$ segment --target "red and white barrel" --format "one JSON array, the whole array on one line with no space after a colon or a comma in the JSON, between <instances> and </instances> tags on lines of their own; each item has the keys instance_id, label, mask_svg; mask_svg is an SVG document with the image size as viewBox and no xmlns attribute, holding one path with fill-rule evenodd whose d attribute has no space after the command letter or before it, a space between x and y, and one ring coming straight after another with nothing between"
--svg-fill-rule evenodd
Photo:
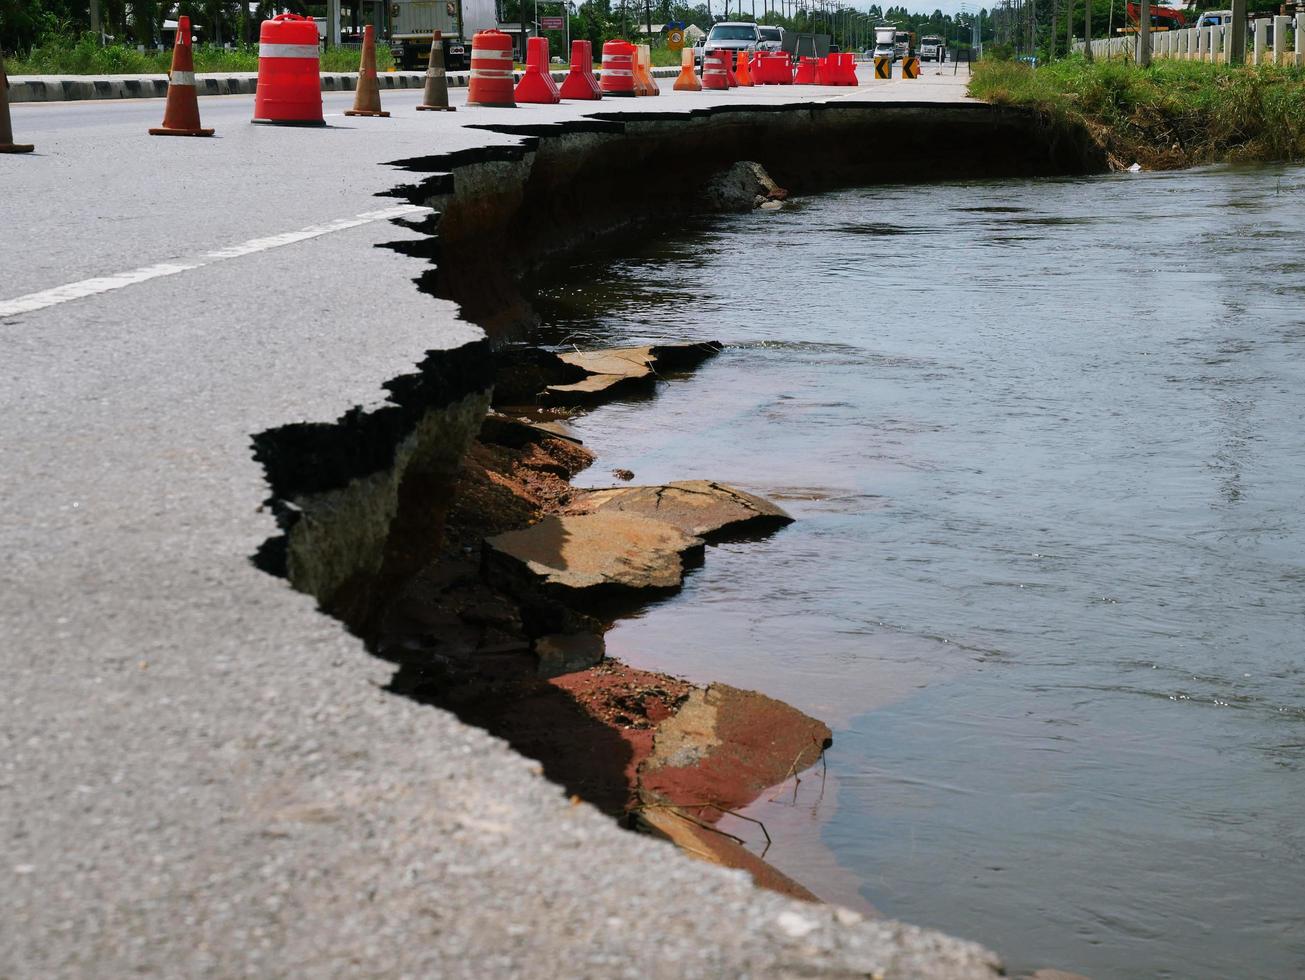
<instances>
[{"instance_id":1,"label":"red and white barrel","mask_svg":"<svg viewBox=\"0 0 1305 980\"><path fill-rule=\"evenodd\" d=\"M636 95L635 77L635 46L631 43L617 39L604 42L600 85L603 96L628 96L632 97Z\"/></svg>"},{"instance_id":2,"label":"red and white barrel","mask_svg":"<svg viewBox=\"0 0 1305 980\"><path fill-rule=\"evenodd\" d=\"M723 50L718 49L706 53L703 57L702 86L704 90L729 89L728 53Z\"/></svg>"},{"instance_id":3,"label":"red and white barrel","mask_svg":"<svg viewBox=\"0 0 1305 980\"><path fill-rule=\"evenodd\" d=\"M513 40L507 33L492 29L475 33L473 38L467 106L515 107L513 76Z\"/></svg>"},{"instance_id":4,"label":"red and white barrel","mask_svg":"<svg viewBox=\"0 0 1305 980\"><path fill-rule=\"evenodd\" d=\"M259 69L253 121L297 125L324 125L317 26L313 18L290 14L282 14L263 23L260 30Z\"/></svg>"}]
</instances>

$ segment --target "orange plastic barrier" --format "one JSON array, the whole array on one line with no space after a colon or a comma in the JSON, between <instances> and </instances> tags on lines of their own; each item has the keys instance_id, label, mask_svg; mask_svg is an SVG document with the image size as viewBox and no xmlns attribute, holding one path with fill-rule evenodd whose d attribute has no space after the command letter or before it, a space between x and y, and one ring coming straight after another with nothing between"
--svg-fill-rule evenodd
<instances>
[{"instance_id":1,"label":"orange plastic barrier","mask_svg":"<svg viewBox=\"0 0 1305 980\"><path fill-rule=\"evenodd\" d=\"M293 14L283 14L262 23L260 34L258 77L253 122L295 125L324 125L320 81L319 38L316 24L312 18Z\"/></svg>"},{"instance_id":2,"label":"orange plastic barrier","mask_svg":"<svg viewBox=\"0 0 1305 980\"><path fill-rule=\"evenodd\" d=\"M515 107L513 84L513 44L511 36L497 30L491 29L475 33L473 40L467 105L487 107Z\"/></svg>"},{"instance_id":3,"label":"orange plastic barrier","mask_svg":"<svg viewBox=\"0 0 1305 980\"><path fill-rule=\"evenodd\" d=\"M701 91L703 86L699 79L695 70L695 60L692 48L687 47L682 50L682 61L680 73L673 86L674 91Z\"/></svg>"},{"instance_id":4,"label":"orange plastic barrier","mask_svg":"<svg viewBox=\"0 0 1305 980\"><path fill-rule=\"evenodd\" d=\"M591 41L586 40L574 40L572 45L570 70L560 89L560 98L579 100L596 100L602 98L602 91L593 71L593 57Z\"/></svg>"},{"instance_id":5,"label":"orange plastic barrier","mask_svg":"<svg viewBox=\"0 0 1305 980\"><path fill-rule=\"evenodd\" d=\"M819 84L818 73L819 59L804 56L800 58L794 81L795 84L804 85L810 85Z\"/></svg>"},{"instance_id":6,"label":"orange plastic barrier","mask_svg":"<svg viewBox=\"0 0 1305 980\"><path fill-rule=\"evenodd\" d=\"M751 56L747 52L739 51L737 58L735 74L738 85L744 87L753 87L754 84L751 76L750 67Z\"/></svg>"},{"instance_id":7,"label":"orange plastic barrier","mask_svg":"<svg viewBox=\"0 0 1305 980\"><path fill-rule=\"evenodd\" d=\"M651 62L650 45L641 44L636 46L636 93L651 96L656 96L660 94L660 89L651 73ZM638 93L638 87L642 83L643 93Z\"/></svg>"},{"instance_id":8,"label":"orange plastic barrier","mask_svg":"<svg viewBox=\"0 0 1305 980\"><path fill-rule=\"evenodd\" d=\"M549 71L549 47L547 38L533 37L527 40L526 69L514 92L516 102L534 104L555 104L561 101L558 88Z\"/></svg>"},{"instance_id":9,"label":"orange plastic barrier","mask_svg":"<svg viewBox=\"0 0 1305 980\"><path fill-rule=\"evenodd\" d=\"M762 53L757 56L753 77L754 83L759 84L793 84L793 72L791 60L787 54L781 53Z\"/></svg>"}]
</instances>

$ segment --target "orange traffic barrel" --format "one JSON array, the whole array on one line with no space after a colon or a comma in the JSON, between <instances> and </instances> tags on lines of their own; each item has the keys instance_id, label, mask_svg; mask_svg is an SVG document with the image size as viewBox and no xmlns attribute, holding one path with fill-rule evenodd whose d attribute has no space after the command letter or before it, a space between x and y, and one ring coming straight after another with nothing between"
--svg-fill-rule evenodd
<instances>
[{"instance_id":1,"label":"orange traffic barrel","mask_svg":"<svg viewBox=\"0 0 1305 980\"><path fill-rule=\"evenodd\" d=\"M693 49L688 47L682 49L682 63L680 73L673 86L675 91L701 91L702 87L695 70L695 59Z\"/></svg>"},{"instance_id":2,"label":"orange traffic barrel","mask_svg":"<svg viewBox=\"0 0 1305 980\"><path fill-rule=\"evenodd\" d=\"M548 69L549 63L549 47L547 38L533 37L527 40L526 69L514 92L515 101L519 103L554 104L560 101L559 91Z\"/></svg>"},{"instance_id":3,"label":"orange traffic barrel","mask_svg":"<svg viewBox=\"0 0 1305 980\"><path fill-rule=\"evenodd\" d=\"M574 40L572 45L570 70L560 89L561 99L594 100L601 99L602 91L593 71L593 55L591 42L587 40Z\"/></svg>"},{"instance_id":4,"label":"orange traffic barrel","mask_svg":"<svg viewBox=\"0 0 1305 980\"><path fill-rule=\"evenodd\" d=\"M702 86L704 90L728 89L729 85L727 69L728 55L726 51L717 49L704 54L703 59Z\"/></svg>"},{"instance_id":5,"label":"orange traffic barrel","mask_svg":"<svg viewBox=\"0 0 1305 980\"><path fill-rule=\"evenodd\" d=\"M476 33L473 38L467 106L502 107L515 107L513 80L513 40L507 33L492 29Z\"/></svg>"},{"instance_id":6,"label":"orange traffic barrel","mask_svg":"<svg viewBox=\"0 0 1305 980\"><path fill-rule=\"evenodd\" d=\"M149 135L162 135L208 137L213 136L214 130L201 128L195 80L190 22L187 16L183 15L178 18L164 117L161 127L148 129Z\"/></svg>"},{"instance_id":7,"label":"orange traffic barrel","mask_svg":"<svg viewBox=\"0 0 1305 980\"><path fill-rule=\"evenodd\" d=\"M636 95L634 70L635 64L635 45L622 40L615 39L604 42L600 86L604 96L632 96Z\"/></svg>"},{"instance_id":8,"label":"orange traffic barrel","mask_svg":"<svg viewBox=\"0 0 1305 980\"><path fill-rule=\"evenodd\" d=\"M294 125L324 125L320 78L319 37L316 23L312 18L293 14L283 14L263 22L260 30L259 67L253 122Z\"/></svg>"}]
</instances>

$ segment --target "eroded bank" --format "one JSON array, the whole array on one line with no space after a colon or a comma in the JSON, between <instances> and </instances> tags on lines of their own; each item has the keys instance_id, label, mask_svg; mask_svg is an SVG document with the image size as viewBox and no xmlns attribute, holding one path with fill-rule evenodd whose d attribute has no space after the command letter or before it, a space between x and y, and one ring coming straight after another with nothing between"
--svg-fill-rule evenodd
<instances>
[{"instance_id":1,"label":"eroded bank","mask_svg":"<svg viewBox=\"0 0 1305 980\"><path fill-rule=\"evenodd\" d=\"M265 543L256 560L264 570L285 576L397 666L393 690L446 707L506 737L528 754L552 758L549 775L610 811L656 825L662 805L698 804L677 832L658 828L693 851L712 847L719 836L693 828L818 759L829 730L776 702L737 699L741 714L771 745L744 788L726 789L722 776L740 757L727 751L659 795L646 795L640 772L660 754L655 740L670 722L713 714L699 733L730 751L748 742L748 733L715 723L720 703L736 694L568 657L600 635L612 611L510 586L481 555L489 536L530 526L575 504L566 479L587 462L557 433L530 424L548 386L573 384L548 351L528 354L541 373L522 385L521 348L534 319L518 283L587 247L619 248L622 238L665 227L674 215L711 207L703 193L706 180L743 159L758 161L784 188L802 195L840 186L898 181L1073 174L1105 169L1105 160L1084 131L1047 123L1033 113L980 105L823 105L707 109L689 114L641 114L637 119L608 113L548 126L491 127L520 141L397 162L416 178L389 193L435 210L420 226L426 239L392 246L431 262L418 283L425 292L454 300L489 339L428 357L414 373L389 382L390 403L376 410L356 409L332 423L297 424L261 433L254 440L283 534ZM511 736L514 728L536 729L545 721L566 735L546 742ZM741 849L715 858L766 875ZM544 661L560 658L571 681L559 681ZM514 402L507 417L487 415L492 402ZM490 487L504 507L481 506ZM704 800L675 795L692 784Z\"/></svg>"}]
</instances>

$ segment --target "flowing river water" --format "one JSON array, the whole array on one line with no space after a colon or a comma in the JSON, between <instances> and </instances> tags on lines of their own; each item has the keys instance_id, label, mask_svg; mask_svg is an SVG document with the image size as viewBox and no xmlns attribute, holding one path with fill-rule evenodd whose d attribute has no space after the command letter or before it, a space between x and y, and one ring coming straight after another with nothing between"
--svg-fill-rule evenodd
<instances>
[{"instance_id":1,"label":"flowing river water","mask_svg":"<svg viewBox=\"0 0 1305 980\"><path fill-rule=\"evenodd\" d=\"M1305 206L1305 170L1285 168L869 188L791 202L782 212L689 219L682 230L633 251L583 262L537 292L545 342L584 347L717 338L729 346L691 376L663 383L653 398L604 406L573 423L600 461L582 481L610 486L612 467L633 469L638 483L711 477L779 500L799 520L770 538L715 546L681 593L615 626L608 651L639 666L763 690L826 720L836 730L827 779L810 773L795 797L760 802L753 812L783 830L768 857L828 898L865 901L884 914L976 939L1000 951L1015 970L1053 965L1097 977L1284 977L1305 975Z\"/></svg>"}]
</instances>

